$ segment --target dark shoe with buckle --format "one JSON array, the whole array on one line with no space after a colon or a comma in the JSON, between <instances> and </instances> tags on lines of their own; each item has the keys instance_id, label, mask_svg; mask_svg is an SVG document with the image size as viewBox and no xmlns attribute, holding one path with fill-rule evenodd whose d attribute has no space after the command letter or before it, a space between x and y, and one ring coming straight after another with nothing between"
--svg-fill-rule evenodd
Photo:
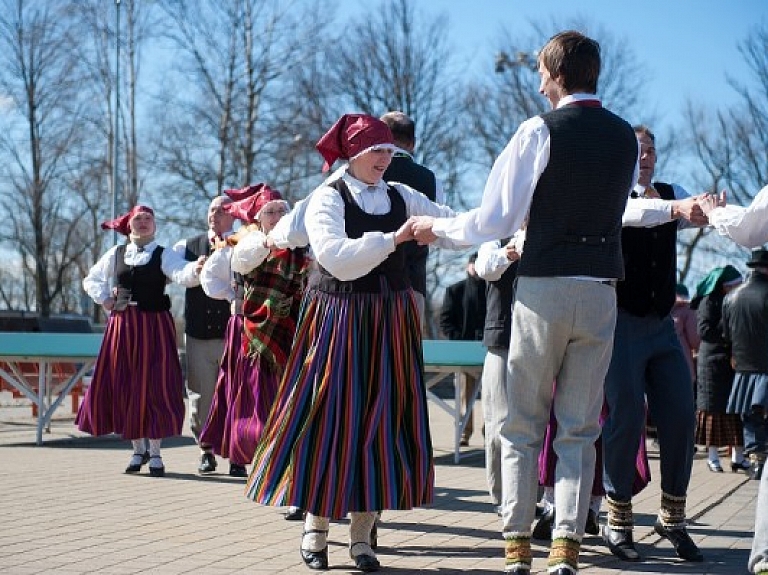
<instances>
[{"instance_id":1,"label":"dark shoe with buckle","mask_svg":"<svg viewBox=\"0 0 768 575\"><path fill-rule=\"evenodd\" d=\"M641 558L634 545L632 530L619 530L610 528L607 524L602 528L602 537L611 552L620 559L629 562L639 562Z\"/></svg>"},{"instance_id":2,"label":"dark shoe with buckle","mask_svg":"<svg viewBox=\"0 0 768 575\"><path fill-rule=\"evenodd\" d=\"M591 509L588 512L588 514L585 525L585 533L592 535L599 535L600 531L597 514Z\"/></svg>"},{"instance_id":3,"label":"dark shoe with buckle","mask_svg":"<svg viewBox=\"0 0 768 575\"><path fill-rule=\"evenodd\" d=\"M367 553L361 553L356 556L352 554L352 550L357 545L362 545L365 547L369 547L365 542L355 542L350 547L350 556L355 562L356 568L364 572L371 572L378 571L380 567L380 563L375 556Z\"/></svg>"},{"instance_id":4,"label":"dark shoe with buckle","mask_svg":"<svg viewBox=\"0 0 768 575\"><path fill-rule=\"evenodd\" d=\"M740 460L742 461L737 463L732 461L730 466L732 472L736 473L740 471L745 471L743 472L748 473L751 468L751 464L747 458Z\"/></svg>"},{"instance_id":5,"label":"dark shoe with buckle","mask_svg":"<svg viewBox=\"0 0 768 575\"><path fill-rule=\"evenodd\" d=\"M150 456L149 472L150 476L155 477L165 477L165 468L161 456ZM155 459L155 464L153 467L152 462ZM159 462L159 465L156 463Z\"/></svg>"},{"instance_id":6,"label":"dark shoe with buckle","mask_svg":"<svg viewBox=\"0 0 768 575\"><path fill-rule=\"evenodd\" d=\"M246 478L248 477L248 473L246 467L243 465L238 464L230 463L229 471L229 475L233 477Z\"/></svg>"},{"instance_id":7,"label":"dark shoe with buckle","mask_svg":"<svg viewBox=\"0 0 768 575\"><path fill-rule=\"evenodd\" d=\"M284 518L289 521L303 521L305 517L305 512L300 507L290 506L284 514Z\"/></svg>"},{"instance_id":8,"label":"dark shoe with buckle","mask_svg":"<svg viewBox=\"0 0 768 575\"><path fill-rule=\"evenodd\" d=\"M667 528L662 523L657 520L654 525L654 529L656 533L670 541L674 547L678 556L683 559L690 562L702 562L704 558L701 552L691 538L685 527L677 528Z\"/></svg>"},{"instance_id":9,"label":"dark shoe with buckle","mask_svg":"<svg viewBox=\"0 0 768 575\"><path fill-rule=\"evenodd\" d=\"M542 516L536 523L532 531L531 538L533 539L545 541L551 541L555 515L555 509L552 507L542 515Z\"/></svg>"},{"instance_id":10,"label":"dark shoe with buckle","mask_svg":"<svg viewBox=\"0 0 768 575\"><path fill-rule=\"evenodd\" d=\"M146 464L149 460L149 452L145 452L142 454L138 454L134 453L128 466L126 467L125 472L127 474L132 474L140 472L142 466ZM139 463L136 462L140 456L141 459Z\"/></svg>"},{"instance_id":11,"label":"dark shoe with buckle","mask_svg":"<svg viewBox=\"0 0 768 575\"><path fill-rule=\"evenodd\" d=\"M328 548L327 544L321 551L310 551L300 548L300 552L302 559L307 567L314 570L328 570ZM302 544L304 535L311 533L320 533L327 534L328 530L306 530L302 535Z\"/></svg>"},{"instance_id":12,"label":"dark shoe with buckle","mask_svg":"<svg viewBox=\"0 0 768 575\"><path fill-rule=\"evenodd\" d=\"M217 467L217 463L214 454L210 452L206 452L202 454L200 463L198 467L198 471L203 474L208 473L214 472Z\"/></svg>"}]
</instances>

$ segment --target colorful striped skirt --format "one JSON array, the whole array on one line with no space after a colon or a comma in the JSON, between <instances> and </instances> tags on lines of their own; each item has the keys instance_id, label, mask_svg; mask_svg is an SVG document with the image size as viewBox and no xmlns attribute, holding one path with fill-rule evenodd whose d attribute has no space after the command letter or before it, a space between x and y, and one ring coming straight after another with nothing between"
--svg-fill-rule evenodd
<instances>
[{"instance_id":1,"label":"colorful striped skirt","mask_svg":"<svg viewBox=\"0 0 768 575\"><path fill-rule=\"evenodd\" d=\"M185 414L183 377L176 342L175 326L170 312L142 312L135 306L129 306L123 311L110 314L90 385L75 420L78 429L95 436L113 433L120 434L125 440L142 438L159 439L181 434Z\"/></svg>"},{"instance_id":2,"label":"colorful striped skirt","mask_svg":"<svg viewBox=\"0 0 768 575\"><path fill-rule=\"evenodd\" d=\"M245 465L251 462L257 443L275 400L280 377L261 358L249 358L243 352L242 342L243 324L242 316L237 315L230 318L225 338L225 347L221 363L221 367L215 390L210 413L200 436L200 444L211 446L216 454L229 459L231 463Z\"/></svg>"},{"instance_id":3,"label":"colorful striped skirt","mask_svg":"<svg viewBox=\"0 0 768 575\"><path fill-rule=\"evenodd\" d=\"M274 407L255 452L251 473L246 488L246 496L263 505L294 505L321 517L342 518L351 511L404 510L428 504L433 500L434 472L429 428L419 321L411 290L344 294L309 290L302 303L296 337Z\"/></svg>"}]
</instances>

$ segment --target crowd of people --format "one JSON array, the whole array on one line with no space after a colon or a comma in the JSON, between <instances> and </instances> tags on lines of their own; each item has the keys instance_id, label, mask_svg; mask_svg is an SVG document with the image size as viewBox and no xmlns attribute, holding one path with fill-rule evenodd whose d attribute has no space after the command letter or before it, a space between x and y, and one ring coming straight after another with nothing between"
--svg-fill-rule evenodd
<instances>
[{"instance_id":1,"label":"crowd of people","mask_svg":"<svg viewBox=\"0 0 768 575\"><path fill-rule=\"evenodd\" d=\"M689 226L710 226L742 245L755 248L768 240L768 186L746 208L726 204L726 193L691 195L680 186L655 180L656 143L649 127L631 125L605 108L596 94L601 66L600 45L580 33L570 30L553 36L538 54L540 90L553 110L523 122L492 166L479 207L460 214L442 204L443 188L432 171L414 161L414 122L401 112L343 115L316 143L327 173L341 159L343 164L293 208L265 182L227 191L208 207L208 231L166 249L156 244L154 211L140 204L102 227L120 231L128 240L99 259L83 282L87 293L110 314L92 381L75 423L90 435L116 433L131 441L133 450L125 473L139 473L146 463L152 476L163 477L162 439L182 433L184 388L166 282L187 286L184 313L190 424L200 450L199 473L214 473L218 456L229 460L229 475L247 478L245 496L260 504L289 507L287 518L304 521L298 550L311 570L327 570L330 522L349 516L348 552L358 571L378 571L376 527L383 511L428 506L434 499L434 470L421 346L428 244L452 250L480 246L468 263L467 278L447 289L440 324L450 339L482 339L488 349L481 383L470 382L467 398L481 385L489 494L501 520L506 574L529 575L532 561L531 539L549 540L548 572L557 575L577 574L583 536L600 534L610 552L626 562L642 560L633 540L632 498L649 480L644 431L652 422L659 448L661 498L654 528L686 562L706 559L686 529L686 500L696 442L707 448L709 470L723 472L718 450L730 447L731 469L761 481L751 571L768 573L768 489L763 468L766 459L768 386L768 250L755 249L746 265L752 272L745 282L733 265L715 269L701 281L691 302L677 280L677 230ZM602 501L608 510L601 530L598 520Z\"/></svg>"}]
</instances>

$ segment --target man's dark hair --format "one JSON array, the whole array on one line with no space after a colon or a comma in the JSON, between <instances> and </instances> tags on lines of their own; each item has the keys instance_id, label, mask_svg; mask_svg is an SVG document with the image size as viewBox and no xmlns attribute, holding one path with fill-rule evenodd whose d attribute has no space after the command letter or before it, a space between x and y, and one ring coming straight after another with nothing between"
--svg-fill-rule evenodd
<instances>
[{"instance_id":1,"label":"man's dark hair","mask_svg":"<svg viewBox=\"0 0 768 575\"><path fill-rule=\"evenodd\" d=\"M392 111L385 114L380 118L390 129L396 142L402 142L412 144L415 142L415 124L411 118L401 111Z\"/></svg>"},{"instance_id":2,"label":"man's dark hair","mask_svg":"<svg viewBox=\"0 0 768 575\"><path fill-rule=\"evenodd\" d=\"M600 46L598 42L576 31L571 30L558 33L550 39L541 51L538 57L538 62L548 70L553 79L561 78L563 87L568 94L583 92L593 94L597 93L597 86L601 67Z\"/></svg>"},{"instance_id":3,"label":"man's dark hair","mask_svg":"<svg viewBox=\"0 0 768 575\"><path fill-rule=\"evenodd\" d=\"M655 145L655 135L646 125L640 124L633 126L634 133L638 135L643 134L648 136Z\"/></svg>"}]
</instances>

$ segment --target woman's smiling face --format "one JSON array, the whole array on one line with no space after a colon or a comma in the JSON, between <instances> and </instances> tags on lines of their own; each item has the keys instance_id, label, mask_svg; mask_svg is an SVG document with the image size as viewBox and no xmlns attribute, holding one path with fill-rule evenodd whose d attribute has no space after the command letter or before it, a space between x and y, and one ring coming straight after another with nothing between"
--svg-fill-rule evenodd
<instances>
[{"instance_id":1,"label":"woman's smiling face","mask_svg":"<svg viewBox=\"0 0 768 575\"><path fill-rule=\"evenodd\" d=\"M374 185L382 179L384 173L391 163L394 152L392 148L386 148L382 149L374 149L366 152L350 161L349 170L350 174L355 178L369 185Z\"/></svg>"}]
</instances>

